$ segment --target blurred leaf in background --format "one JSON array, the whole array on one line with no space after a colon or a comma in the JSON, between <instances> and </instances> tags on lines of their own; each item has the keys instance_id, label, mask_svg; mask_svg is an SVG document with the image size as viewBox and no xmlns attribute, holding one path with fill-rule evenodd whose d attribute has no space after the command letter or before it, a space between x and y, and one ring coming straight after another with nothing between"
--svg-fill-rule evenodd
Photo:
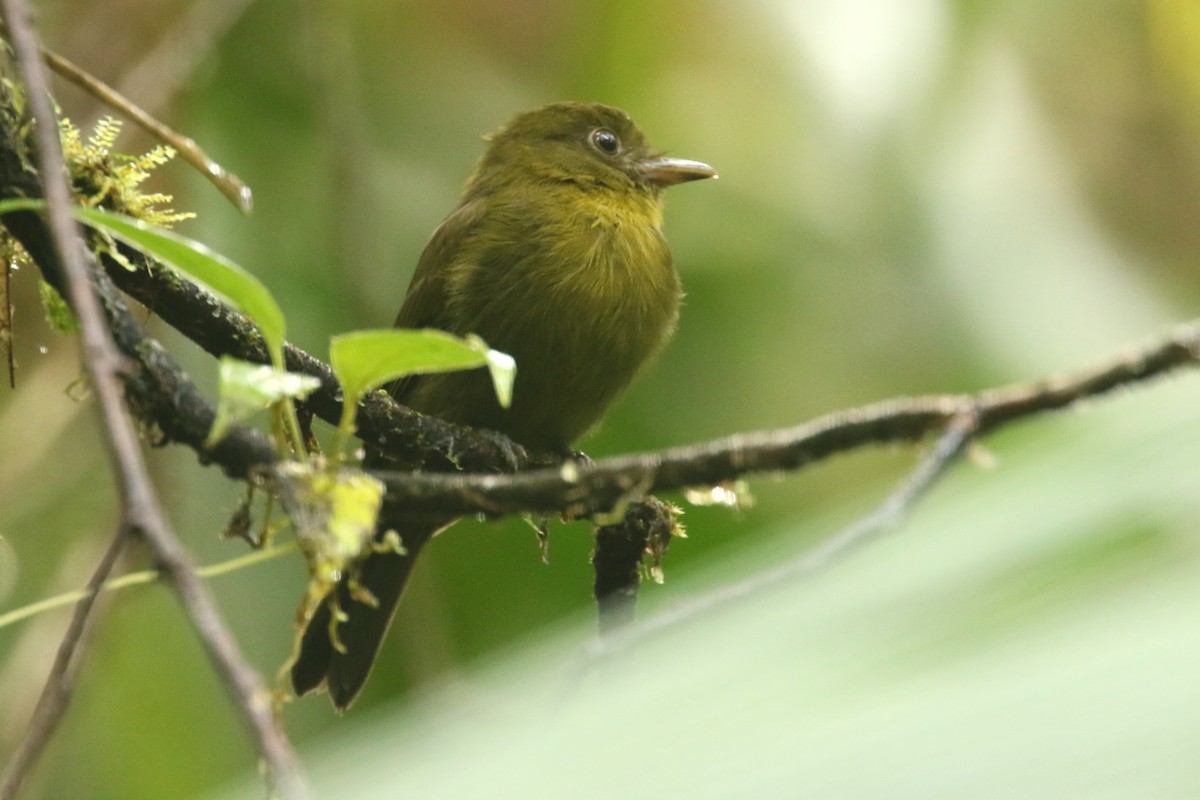
<instances>
[{"instance_id":1,"label":"blurred leaf in background","mask_svg":"<svg viewBox=\"0 0 1200 800\"><path fill-rule=\"evenodd\" d=\"M977 389L1075 368L1198 313L1200 61L1194 4L1180 0L994 1L760 0L751 3L571 0L301 3L278 0L41 0L47 43L160 112L253 186L257 211L244 219L197 176L172 168L177 207L200 213L178 229L252 270L281 302L295 343L317 353L334 333L390 324L428 234L451 207L487 132L521 109L558 99L596 100L626 108L656 144L715 165L723 177L711 190L669 197L666 227L688 294L678 337L582 447L595 457L786 424L889 396ZM640 792L662 796L904 796L1195 797L1196 673L1197 381L1192 375L994 436L995 470L961 466L900 533L813 581L778 589L677 630L613 663L584 671L574 657L592 631L587 526L552 526L548 566L524 523L461 526L429 547L362 701L340 720L320 700L292 703L286 719L326 796L496 796ZM168 593L154 589L118 595L101 620L74 704L29 797L189 797L254 769L254 756ZM76 374L74 344L43 328L32 275L15 275L19 390L0 394L0 529L19 570L7 607L81 584L116 515L90 416L60 392ZM664 586L642 590L646 613L789 557L870 509L914 459L906 449L853 456L785 480L754 480L754 509L688 508L689 539L671 547ZM278 561L213 584L250 658L268 675L286 657L303 566ZM174 523L202 561L237 555L242 545L216 540L242 493L184 451L163 450L153 460ZM0 708L24 720L65 618L55 615L0 634ZM215 386L216 364L157 326L197 379ZM67 86L58 99L80 124L101 111ZM145 150L131 130L118 149Z\"/></svg>"}]
</instances>

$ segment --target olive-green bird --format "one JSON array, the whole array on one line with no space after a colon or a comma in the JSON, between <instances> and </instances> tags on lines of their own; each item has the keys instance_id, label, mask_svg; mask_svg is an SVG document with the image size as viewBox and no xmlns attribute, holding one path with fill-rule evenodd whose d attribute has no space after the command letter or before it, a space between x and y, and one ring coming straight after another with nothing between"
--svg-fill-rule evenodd
<instances>
[{"instance_id":1,"label":"olive-green bird","mask_svg":"<svg viewBox=\"0 0 1200 800\"><path fill-rule=\"evenodd\" d=\"M510 409L500 408L485 371L445 373L405 379L389 388L397 401L418 411L458 423L500 432L528 448L563 451L598 421L604 411L640 368L660 350L675 329L683 291L662 231L662 188L716 175L706 163L666 157L650 145L626 113L610 106L570 102L553 104L521 114L491 136L457 206L435 232L422 255L395 324L403 328L435 328L461 335L474 333L516 359L517 375ZM367 677L413 563L426 541L455 520L416 514L390 522L398 531L407 554L372 553L362 565L359 581L378 601L375 606L352 598L347 586L339 586L339 606L348 616L336 626L340 649L330 639L328 603L309 621L291 679L298 695L325 684L337 709L345 709L356 697Z\"/></svg>"}]
</instances>

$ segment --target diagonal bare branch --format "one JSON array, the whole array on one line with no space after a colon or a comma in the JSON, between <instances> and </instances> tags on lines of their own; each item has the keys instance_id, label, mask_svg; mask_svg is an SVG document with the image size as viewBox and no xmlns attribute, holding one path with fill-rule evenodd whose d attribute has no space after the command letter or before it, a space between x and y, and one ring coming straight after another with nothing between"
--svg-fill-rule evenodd
<instances>
[{"instance_id":1,"label":"diagonal bare branch","mask_svg":"<svg viewBox=\"0 0 1200 800\"><path fill-rule=\"evenodd\" d=\"M93 292L86 260L86 248L71 214L72 201L58 138L57 120L51 108L38 40L24 0L0 0L27 93L35 126L37 161L48 206L48 228L69 300L80 321L83 358L96 395L122 507L122 534L136 534L150 546L162 570L181 600L208 653L256 739L275 785L286 798L307 798L307 791L292 751L271 713L268 693L257 675L246 663L218 613L207 587L193 573L190 560L164 518L143 460L139 439L122 401L119 375L127 368L108 331L99 302ZM46 742L66 707L66 687L80 655L69 639L63 643L68 655L57 660L45 692L62 700L40 705L31 726L32 731L45 731L35 739ZM31 749L24 759L11 764L3 790L14 795L39 754ZM84 629L91 603L85 600L72 627L76 644ZM115 555L92 577L97 583L105 578ZM116 541L109 553L121 549Z\"/></svg>"},{"instance_id":2,"label":"diagonal bare branch","mask_svg":"<svg viewBox=\"0 0 1200 800\"><path fill-rule=\"evenodd\" d=\"M101 587L109 575L129 539L127 526L122 523L86 585L86 596L76 604L70 622L57 651L50 675L36 704L29 726L6 767L0 789L0 798L7 800L16 797L27 776L50 740L71 699L73 693L80 655L84 647L91 613Z\"/></svg>"}]
</instances>

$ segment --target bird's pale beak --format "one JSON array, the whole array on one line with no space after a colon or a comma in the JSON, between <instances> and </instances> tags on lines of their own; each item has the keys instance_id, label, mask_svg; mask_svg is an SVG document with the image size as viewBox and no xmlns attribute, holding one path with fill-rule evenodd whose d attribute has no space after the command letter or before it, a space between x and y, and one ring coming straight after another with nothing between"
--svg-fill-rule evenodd
<instances>
[{"instance_id":1,"label":"bird's pale beak","mask_svg":"<svg viewBox=\"0 0 1200 800\"><path fill-rule=\"evenodd\" d=\"M642 162L641 167L643 173L650 182L658 186L668 186L680 183L717 177L716 171L710 166L702 162L684 159L662 157L652 159Z\"/></svg>"}]
</instances>

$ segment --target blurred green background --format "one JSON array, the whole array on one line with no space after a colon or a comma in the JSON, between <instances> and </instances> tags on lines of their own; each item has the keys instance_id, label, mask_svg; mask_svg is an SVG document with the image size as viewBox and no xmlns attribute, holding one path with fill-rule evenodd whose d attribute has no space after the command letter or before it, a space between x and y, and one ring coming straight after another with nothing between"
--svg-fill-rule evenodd
<instances>
[{"instance_id":1,"label":"blurred green background","mask_svg":"<svg viewBox=\"0 0 1200 800\"><path fill-rule=\"evenodd\" d=\"M582 447L596 457L800 422L824 412L898 395L968 391L1080 368L1196 315L1200 304L1200 5L1193 0L756 0L744 3L623 0L453 0L437 3L256 0L44 0L37 5L46 42L192 136L255 189L256 212L244 218L183 164L169 166L154 180L200 217L179 228L258 273L284 306L293 342L321 356L336 332L390 324L426 237L450 208L486 134L518 111L555 99L599 100L626 108L660 148L715 165L722 179L669 193L666 226L688 293L678 337ZM425 554L363 699L342 719L318 696L290 704L285 719L324 797L445 796L1196 797L1200 792L1200 601L1200 376L1191 374L1006 431L986 441L996 465L962 464L896 535L823 574L704 617L614 662L582 669L578 649L592 634L588 526L553 526L547 565L528 525L462 523ZM101 615L72 708L26 797L197 797L235 781L234 795L256 797L254 754L172 596L159 587L121 592ZM74 343L44 329L32 273L14 275L19 388L0 392L0 605L9 609L82 584L116 524L112 488L89 408L63 393L78 372ZM847 457L788 478L752 481L753 508L686 508L690 537L671 547L664 586L643 588L646 614L785 560L871 509L916 460L898 448ZM304 569L291 558L214 581L222 607L250 659L269 677L288 654ZM241 492L186 451L154 451L151 463L178 533L205 563L237 556L245 546L217 539ZM20 737L67 616L58 612L0 632L0 756ZM212 361L150 321L203 385L213 386ZM61 83L55 90L66 113L85 127L102 109ZM118 148L139 153L152 143L130 128Z\"/></svg>"}]
</instances>

